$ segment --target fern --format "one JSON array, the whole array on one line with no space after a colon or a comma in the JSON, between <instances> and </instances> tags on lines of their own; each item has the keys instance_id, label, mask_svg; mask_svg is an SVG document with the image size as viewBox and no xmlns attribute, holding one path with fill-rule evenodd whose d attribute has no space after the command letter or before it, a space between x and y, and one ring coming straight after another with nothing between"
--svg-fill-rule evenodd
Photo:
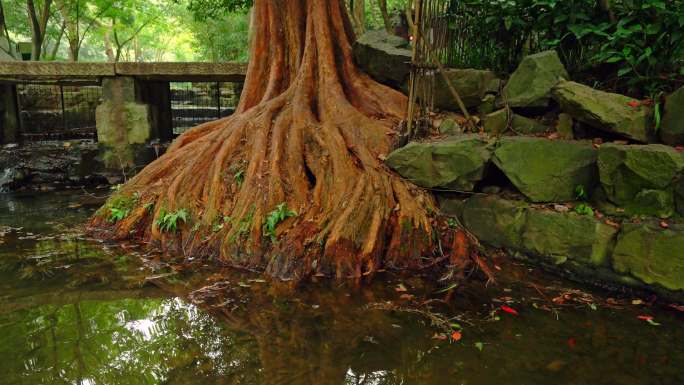
<instances>
[{"instance_id":1,"label":"fern","mask_svg":"<svg viewBox=\"0 0 684 385\"><path fill-rule=\"evenodd\" d=\"M179 221L187 223L189 215L188 211L185 209L180 209L174 212L168 212L162 208L157 219L155 220L155 224L161 232L166 232L175 233L178 229Z\"/></svg>"},{"instance_id":2,"label":"fern","mask_svg":"<svg viewBox=\"0 0 684 385\"><path fill-rule=\"evenodd\" d=\"M296 212L287 208L286 203L280 203L276 208L267 215L265 222L263 226L263 231L264 235L270 236L272 242L276 242L276 228L279 223L290 217L294 217L298 214Z\"/></svg>"}]
</instances>

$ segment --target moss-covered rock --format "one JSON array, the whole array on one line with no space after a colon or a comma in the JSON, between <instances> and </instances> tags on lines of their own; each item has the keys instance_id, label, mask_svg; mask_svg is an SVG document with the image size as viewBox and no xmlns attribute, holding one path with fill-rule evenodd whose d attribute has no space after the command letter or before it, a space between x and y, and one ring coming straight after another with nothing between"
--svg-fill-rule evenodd
<instances>
[{"instance_id":1,"label":"moss-covered rock","mask_svg":"<svg viewBox=\"0 0 684 385\"><path fill-rule=\"evenodd\" d=\"M496 165L525 196L534 202L556 202L569 201L575 199L575 190L578 185L583 185L589 192L597 181L596 158L596 151L589 142L577 142L525 137L509 137L501 139L492 159Z\"/></svg>"},{"instance_id":2,"label":"moss-covered rock","mask_svg":"<svg viewBox=\"0 0 684 385\"><path fill-rule=\"evenodd\" d=\"M510 78L504 89L504 93L508 104L512 107L546 107L549 102L551 89L562 79L569 79L569 75L560 60L557 53L554 50L546 51L525 57Z\"/></svg>"},{"instance_id":3,"label":"moss-covered rock","mask_svg":"<svg viewBox=\"0 0 684 385\"><path fill-rule=\"evenodd\" d=\"M525 252L544 257L552 258L558 265L569 259L577 260L595 266L608 266L616 235L618 230L599 221L590 216L580 215L573 212L563 213L538 209L528 211L527 218L522 235L522 248Z\"/></svg>"},{"instance_id":4,"label":"moss-covered rock","mask_svg":"<svg viewBox=\"0 0 684 385\"><path fill-rule=\"evenodd\" d=\"M564 81L557 84L553 89L552 96L559 104L562 110L577 120L597 129L616 134L641 142L653 142L655 137L649 118L650 110L634 99L622 95L604 92L575 82Z\"/></svg>"},{"instance_id":5,"label":"moss-covered rock","mask_svg":"<svg viewBox=\"0 0 684 385\"><path fill-rule=\"evenodd\" d=\"M526 220L526 214L528 206L525 202L513 201L502 199L496 196L475 196L468 199L463 205L461 209L463 225L481 241L491 246L500 248L519 249L522 243L522 233Z\"/></svg>"},{"instance_id":6,"label":"moss-covered rock","mask_svg":"<svg viewBox=\"0 0 684 385\"><path fill-rule=\"evenodd\" d=\"M471 191L476 183L482 179L485 168L491 157L490 144L477 135L458 135L440 141L428 142L413 142L391 153L386 160L387 165L405 178L422 187L431 188L440 187Z\"/></svg>"},{"instance_id":7,"label":"moss-covered rock","mask_svg":"<svg viewBox=\"0 0 684 385\"><path fill-rule=\"evenodd\" d=\"M545 125L536 120L532 119L516 114L509 110L502 109L486 115L484 119L484 130L489 133L498 135L507 132L509 127L508 121L510 116L510 128L512 133L528 135L531 135L543 133L550 129Z\"/></svg>"},{"instance_id":8,"label":"moss-covered rock","mask_svg":"<svg viewBox=\"0 0 684 385\"><path fill-rule=\"evenodd\" d=\"M574 138L574 129L573 131L574 122L571 116L565 113L561 113L558 117L558 123L557 121L556 131L560 138L571 140Z\"/></svg>"},{"instance_id":9,"label":"moss-covered rock","mask_svg":"<svg viewBox=\"0 0 684 385\"><path fill-rule=\"evenodd\" d=\"M684 227L680 225L673 225L668 229L661 229L657 223L651 224L625 224L619 236L613 255L613 264L616 271L623 273L628 273L648 284L658 284L669 290L684 290L684 237Z\"/></svg>"},{"instance_id":10,"label":"moss-covered rock","mask_svg":"<svg viewBox=\"0 0 684 385\"><path fill-rule=\"evenodd\" d=\"M665 143L671 145L680 145L684 144L684 87L682 87L667 97L665 105L664 113L659 132L661 140Z\"/></svg>"},{"instance_id":11,"label":"moss-covered rock","mask_svg":"<svg viewBox=\"0 0 684 385\"><path fill-rule=\"evenodd\" d=\"M394 87L399 88L407 82L410 71L411 55L409 42L400 37L389 34L384 30L366 32L354 43L353 54L356 64L377 81Z\"/></svg>"},{"instance_id":12,"label":"moss-covered rock","mask_svg":"<svg viewBox=\"0 0 684 385\"><path fill-rule=\"evenodd\" d=\"M684 156L669 146L655 144L649 145L627 145L605 144L599 149L598 164L600 181L608 199L615 204L624 207L628 214L656 215L662 217L669 217L674 212L674 199L673 194L674 184L684 169Z\"/></svg>"},{"instance_id":13,"label":"moss-covered rock","mask_svg":"<svg viewBox=\"0 0 684 385\"><path fill-rule=\"evenodd\" d=\"M446 69L445 74L459 94L466 107L475 107L480 105L484 96L489 92L498 93L500 81L494 72L485 70L471 69ZM441 75L438 74L435 79L434 101L436 106L441 109L456 111L460 111L458 106L446 82Z\"/></svg>"}]
</instances>

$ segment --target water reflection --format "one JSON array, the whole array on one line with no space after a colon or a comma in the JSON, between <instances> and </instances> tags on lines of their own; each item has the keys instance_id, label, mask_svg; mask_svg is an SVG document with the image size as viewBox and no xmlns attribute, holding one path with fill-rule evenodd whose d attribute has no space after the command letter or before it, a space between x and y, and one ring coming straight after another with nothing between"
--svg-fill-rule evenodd
<instances>
[{"instance_id":1,"label":"water reflection","mask_svg":"<svg viewBox=\"0 0 684 385\"><path fill-rule=\"evenodd\" d=\"M283 296L284 288L266 283L252 275L228 271L169 275L167 270L144 268L135 262L140 255L97 244L55 227L33 222L51 210L74 224L83 219L89 210L62 206L77 199L69 196L55 206L53 200L16 204L24 229L7 231L0 246L0 384L317 384L429 384L684 384L684 350L679 348L684 340L684 323L680 314L658 308L592 309L587 306L568 307L557 314L532 307L541 296L515 276L489 289L478 283L463 287L450 304L437 306L446 314L463 315L463 339L455 343L433 337L440 332L426 316L399 310L406 302L395 288L400 281L416 298L434 296L434 289L422 281L393 277L356 290L324 282ZM489 314L500 298L511 298L521 315ZM655 327L636 318L642 311L653 315L663 325ZM391 304L392 311L368 304Z\"/></svg>"}]
</instances>

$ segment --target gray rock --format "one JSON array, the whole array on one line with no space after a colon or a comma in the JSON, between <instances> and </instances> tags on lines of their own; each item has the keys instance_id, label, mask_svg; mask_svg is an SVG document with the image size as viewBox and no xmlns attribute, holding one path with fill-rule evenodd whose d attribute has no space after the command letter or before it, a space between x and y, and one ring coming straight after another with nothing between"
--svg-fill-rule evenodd
<instances>
[{"instance_id":1,"label":"gray rock","mask_svg":"<svg viewBox=\"0 0 684 385\"><path fill-rule=\"evenodd\" d=\"M684 225L672 225L667 229L660 228L657 223L641 224L624 224L618 239L613 256L613 264L616 271L623 273L628 273L648 284L657 284L669 290L684 290L684 253Z\"/></svg>"},{"instance_id":2,"label":"gray rock","mask_svg":"<svg viewBox=\"0 0 684 385\"><path fill-rule=\"evenodd\" d=\"M590 143L527 137L505 137L500 140L492 158L493 162L526 197L534 202L558 202L575 200L575 189L580 184L590 192L597 181L596 151Z\"/></svg>"},{"instance_id":3,"label":"gray rock","mask_svg":"<svg viewBox=\"0 0 684 385\"><path fill-rule=\"evenodd\" d=\"M554 99L558 102L563 112L567 113L577 120L597 129L616 134L641 142L653 142L654 134L649 117L650 112L647 107L640 105L633 107L629 105L637 101L627 96L600 91L578 83L566 81L558 84L554 89L552 94Z\"/></svg>"},{"instance_id":4,"label":"gray rock","mask_svg":"<svg viewBox=\"0 0 684 385\"><path fill-rule=\"evenodd\" d=\"M544 51L524 58L517 69L511 76L504 89L504 93L510 107L546 107L549 103L551 89L562 79L569 79L569 75L564 67L555 51Z\"/></svg>"},{"instance_id":5,"label":"gray rock","mask_svg":"<svg viewBox=\"0 0 684 385\"><path fill-rule=\"evenodd\" d=\"M574 123L572 118L569 114L561 113L558 117L558 122L556 127L556 131L562 139L574 139L574 133L573 129Z\"/></svg>"},{"instance_id":6,"label":"gray rock","mask_svg":"<svg viewBox=\"0 0 684 385\"><path fill-rule=\"evenodd\" d=\"M450 137L444 140L431 142L413 142L391 153L386 160L386 164L402 176L419 186L427 188L441 187L472 191L475 184L482 179L485 168L491 156L489 144L477 135L472 134Z\"/></svg>"},{"instance_id":7,"label":"gray rock","mask_svg":"<svg viewBox=\"0 0 684 385\"><path fill-rule=\"evenodd\" d=\"M497 92L500 80L495 73L491 71L472 69L446 69L445 73L460 96L465 106L469 108L479 106L483 98L488 92ZM459 107L441 74L437 74L435 81L435 93L434 95L436 107L445 110L460 111Z\"/></svg>"},{"instance_id":8,"label":"gray rock","mask_svg":"<svg viewBox=\"0 0 684 385\"><path fill-rule=\"evenodd\" d=\"M400 37L389 34L383 30L365 32L354 44L353 49L353 53L356 64L365 72L379 82L398 88L404 86L408 79L410 71L411 56L411 52L409 48L409 42Z\"/></svg>"},{"instance_id":9,"label":"gray rock","mask_svg":"<svg viewBox=\"0 0 684 385\"><path fill-rule=\"evenodd\" d=\"M643 145L629 145L605 144L600 147L598 158L598 165L600 182L609 201L624 208L628 214L653 215L664 217L670 217L674 211L674 201L673 194L674 184L684 169L684 156L671 147L659 144Z\"/></svg>"},{"instance_id":10,"label":"gray rock","mask_svg":"<svg viewBox=\"0 0 684 385\"><path fill-rule=\"evenodd\" d=\"M527 135L531 135L543 133L549 130L549 128L536 120L532 119L516 114L511 111L510 128L513 133ZM493 134L502 134L508 130L508 113L506 109L503 109L486 115L484 119L484 131Z\"/></svg>"},{"instance_id":11,"label":"gray rock","mask_svg":"<svg viewBox=\"0 0 684 385\"><path fill-rule=\"evenodd\" d=\"M665 105L664 113L659 132L661 140L665 143L671 145L680 145L684 144L684 87L682 87L667 97Z\"/></svg>"}]
</instances>

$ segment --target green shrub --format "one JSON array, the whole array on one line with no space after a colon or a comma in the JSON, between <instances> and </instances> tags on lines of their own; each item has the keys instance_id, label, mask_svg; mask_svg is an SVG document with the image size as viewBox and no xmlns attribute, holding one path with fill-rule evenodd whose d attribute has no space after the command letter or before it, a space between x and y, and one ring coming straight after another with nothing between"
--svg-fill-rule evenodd
<instances>
[{"instance_id":1,"label":"green shrub","mask_svg":"<svg viewBox=\"0 0 684 385\"><path fill-rule=\"evenodd\" d=\"M672 80L684 76L684 5L681 0L614 0L609 11L600 6L601 1L591 0L466 0L452 3L449 25L455 35L455 48L449 60L455 66L488 68L505 72L513 71L524 55L548 49L556 49L572 77L587 81L593 80L607 88L614 88L651 95L671 84Z\"/></svg>"}]
</instances>

